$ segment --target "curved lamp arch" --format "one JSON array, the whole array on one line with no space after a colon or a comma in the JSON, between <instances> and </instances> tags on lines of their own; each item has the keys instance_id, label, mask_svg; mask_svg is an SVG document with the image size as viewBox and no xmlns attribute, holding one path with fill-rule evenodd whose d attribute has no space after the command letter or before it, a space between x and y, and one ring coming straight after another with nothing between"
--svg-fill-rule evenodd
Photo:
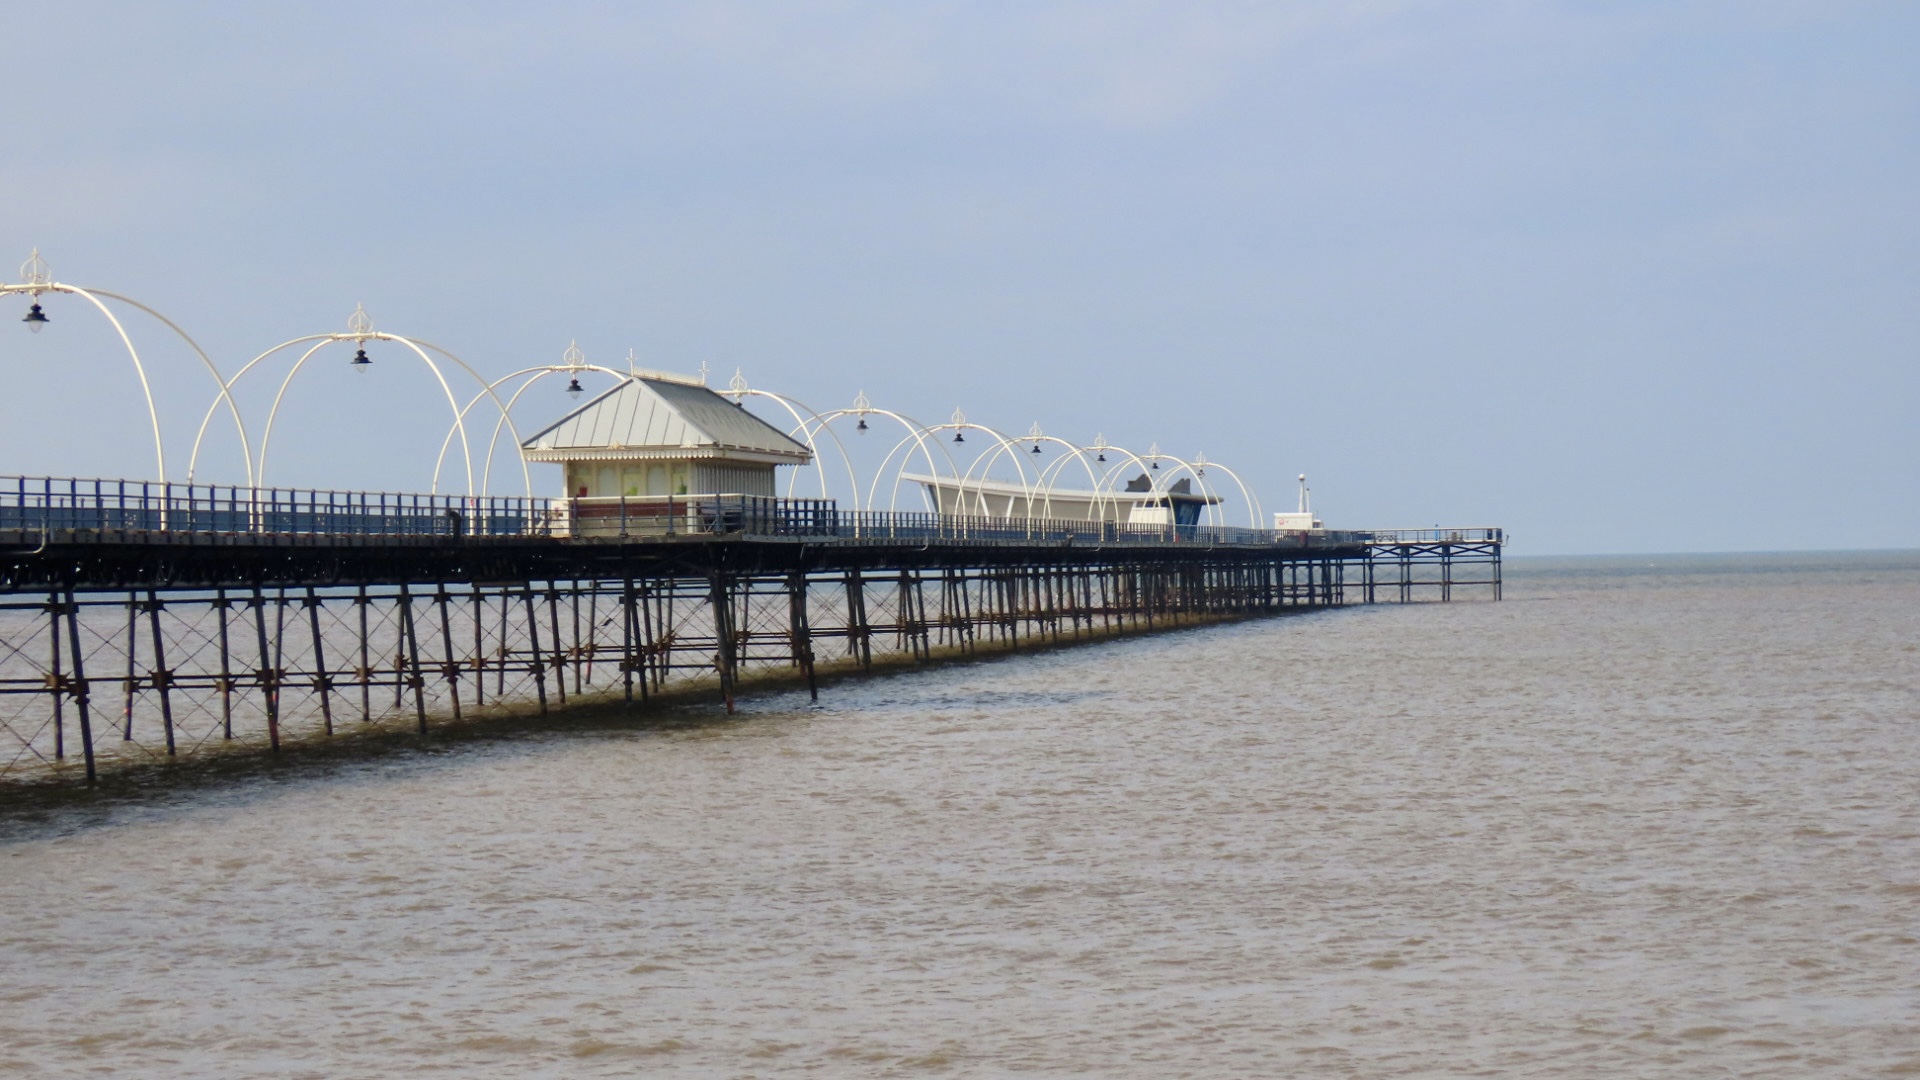
<instances>
[{"instance_id":1,"label":"curved lamp arch","mask_svg":"<svg viewBox=\"0 0 1920 1080\"><path fill-rule=\"evenodd\" d=\"M255 482L255 468L250 442L241 413L228 391L229 384L207 354L191 336L169 318L146 304L110 291L53 281L36 249L22 268L23 283L0 285L0 295L28 293L37 302L39 295L49 292L73 295L86 300L108 321L126 349L140 382L154 439L158 480L167 481L162 431L146 368L124 325L103 301L104 297L140 310L160 322L188 345L220 387L214 408L224 401L239 433L249 487ZM190 466L186 480L192 484L194 474Z\"/></svg>"},{"instance_id":2,"label":"curved lamp arch","mask_svg":"<svg viewBox=\"0 0 1920 1080\"><path fill-rule=\"evenodd\" d=\"M284 342L254 357L225 382L222 389L223 396L231 401L231 389L256 366L275 354L285 349L309 342L330 340L334 335L309 335ZM200 424L192 449L189 465L189 475L194 472L207 429L220 403L220 398L216 398L209 406ZM316 350L316 346L303 355L301 363ZM257 473L253 479L253 486L259 486Z\"/></svg>"},{"instance_id":3,"label":"curved lamp arch","mask_svg":"<svg viewBox=\"0 0 1920 1080\"><path fill-rule=\"evenodd\" d=\"M1167 477L1153 478L1153 472L1160 471L1156 460L1179 461L1169 455L1161 454L1155 443L1147 455L1140 455L1120 446L1106 445L1096 448L1100 450L1110 450L1124 457L1124 461L1112 463L1106 473L1101 484L1116 504L1125 496L1132 498L1143 494L1153 496L1170 494L1163 482ZM1140 468L1143 475L1149 477L1150 488L1145 492L1121 492L1115 487L1120 477L1132 470L1132 466ZM1209 489L1202 478L1200 482L1203 494L1209 494Z\"/></svg>"},{"instance_id":4,"label":"curved lamp arch","mask_svg":"<svg viewBox=\"0 0 1920 1080\"><path fill-rule=\"evenodd\" d=\"M374 330L363 309L357 308L349 323L348 332L306 335L280 343L252 358L222 385L222 395L231 402L231 389L257 366L283 350L312 342L280 384L268 416L251 481L256 488L265 484L265 465L270 445L271 430L294 375L311 357L328 344L350 341L362 344L370 340L396 342L405 346L427 366L440 384L455 418L455 428L460 432L467 469L469 497L474 494L470 443L464 424L465 410L461 409L439 365L426 353L429 349L452 362L483 388L482 394L492 399L504 416L507 408L484 378L462 359L445 348L426 341ZM194 443L191 470L195 466L211 418L219 403L217 398L204 416ZM517 428L508 416L505 422L508 430L518 440ZM530 475L522 461L523 478L531 494ZM433 491L437 491L437 466Z\"/></svg>"},{"instance_id":5,"label":"curved lamp arch","mask_svg":"<svg viewBox=\"0 0 1920 1080\"><path fill-rule=\"evenodd\" d=\"M486 445L483 460L481 495L490 494L492 457L502 428L508 426L508 415L521 394L549 375L591 370L612 375L621 382L630 381L634 376L604 366L582 362L528 367L501 377L490 382L459 411L462 418L491 393L498 404L497 391L500 386L515 378L537 373L519 388L500 406L501 413ZM462 430L457 423L449 428L435 463L433 482L436 491L445 458L454 438ZM516 441L516 454L520 459L527 496L532 499L530 477L524 457L524 447Z\"/></svg>"},{"instance_id":6,"label":"curved lamp arch","mask_svg":"<svg viewBox=\"0 0 1920 1080\"><path fill-rule=\"evenodd\" d=\"M326 335L302 355L283 379L270 407L262 437L259 458L259 477L264 486L272 432L278 412L293 381L308 360L328 345L343 341L384 340L398 342L407 346L427 365L439 384L455 418L455 426L459 429L465 455L468 495L475 495L470 442L468 438L461 409L443 373L426 352L409 340L395 335L369 331L364 334Z\"/></svg>"},{"instance_id":7,"label":"curved lamp arch","mask_svg":"<svg viewBox=\"0 0 1920 1080\"><path fill-rule=\"evenodd\" d=\"M1250 512L1250 527L1256 530L1266 528L1263 524L1263 509L1257 498L1251 491L1236 471L1222 463L1206 459L1203 452L1196 459L1195 463L1201 465L1203 469L1217 469L1225 473L1233 480L1240 492Z\"/></svg>"},{"instance_id":8,"label":"curved lamp arch","mask_svg":"<svg viewBox=\"0 0 1920 1080\"><path fill-rule=\"evenodd\" d=\"M938 473L939 467L926 445L927 428L909 417L891 410L871 406L863 392L857 396L854 406L817 414L810 434L823 430L831 431L832 423L851 414L860 417L862 424L867 415L873 414L887 417L902 425L926 461L930 472ZM871 509L872 500L877 494L878 473L870 487L867 509ZM854 494L857 510L862 509L859 505L859 492L856 486ZM953 465L951 457L942 446L943 455L947 456L949 465Z\"/></svg>"},{"instance_id":9,"label":"curved lamp arch","mask_svg":"<svg viewBox=\"0 0 1920 1080\"><path fill-rule=\"evenodd\" d=\"M1042 440L1057 442L1069 449L1071 454L1058 457L1041 470L1043 497L1050 512L1053 485L1069 464L1078 461L1086 473L1094 495L1092 506L1093 520L1104 521L1099 512L1104 505L1118 501L1111 498L1111 492L1103 492L1101 488L1102 477L1098 475L1087 458L1087 454L1101 455L1108 447L1104 445L1083 447L1051 436L1042 436Z\"/></svg>"},{"instance_id":10,"label":"curved lamp arch","mask_svg":"<svg viewBox=\"0 0 1920 1080\"><path fill-rule=\"evenodd\" d=\"M815 437L817 428L810 428L810 423L818 422L820 415L797 400L778 393L749 387L740 373L736 370L736 374L726 390L717 391L720 395L736 398L747 396L766 397L781 405L795 421L796 427L787 432L790 439L797 432L806 443L813 454L820 479L822 500L831 498L827 482L827 470ZM836 434L829 427L824 431L834 443L847 471L850 490L857 510L859 485L850 455ZM789 480L788 498L792 497L798 475L797 471Z\"/></svg>"},{"instance_id":11,"label":"curved lamp arch","mask_svg":"<svg viewBox=\"0 0 1920 1080\"><path fill-rule=\"evenodd\" d=\"M445 348L425 340L385 334L372 334L368 337L403 342L432 367L438 376L438 369L425 354L424 350L431 350L451 361L470 377L494 403L501 413L502 421L518 447L522 440L505 403L500 399L486 379L456 354ZM532 498L530 474L523 457L520 464L527 497ZM473 495L471 480L469 476L469 495ZM463 440L465 433L462 425Z\"/></svg>"},{"instance_id":12,"label":"curved lamp arch","mask_svg":"<svg viewBox=\"0 0 1920 1080\"><path fill-rule=\"evenodd\" d=\"M981 427L995 437L997 446L981 452L970 465L960 484L960 498L964 501L967 483L974 480L974 470L980 471L974 492L983 510L986 508L984 486L991 468L1003 455L1008 458L1021 478L1022 495L1027 508L1026 520L1032 521L1032 508L1035 489L1028 477L1026 467L1016 440L994 429Z\"/></svg>"},{"instance_id":13,"label":"curved lamp arch","mask_svg":"<svg viewBox=\"0 0 1920 1080\"><path fill-rule=\"evenodd\" d=\"M934 435L945 430L983 430L1007 447L1006 437L992 429L964 421L949 421L940 425L934 425L910 434L893 445L874 470L874 482L868 486L868 504L879 503L879 482L886 478L888 465L893 465L893 455L900 454L911 441L925 456L925 443L932 442L941 448L941 456L946 457L951 479L960 480L960 467L944 441ZM887 494L887 512L898 513L900 502L900 486L906 477L906 463L912 459L912 454L901 454L899 467L893 471L893 490ZM930 469L934 478L941 479L941 472L936 465ZM964 492L957 492L955 501L964 503ZM935 513L939 513L939 500L935 500Z\"/></svg>"},{"instance_id":14,"label":"curved lamp arch","mask_svg":"<svg viewBox=\"0 0 1920 1080\"><path fill-rule=\"evenodd\" d=\"M1151 464L1160 461L1172 462L1176 467L1156 483L1154 491L1158 493L1167 493L1166 482L1172 479L1173 475L1183 471L1191 476L1200 489L1202 495L1210 499L1217 498L1211 486L1207 484L1204 475L1204 469L1208 463L1203 461L1197 465L1184 459L1160 451L1156 442L1145 455L1128 455L1137 461L1145 461Z\"/></svg>"}]
</instances>

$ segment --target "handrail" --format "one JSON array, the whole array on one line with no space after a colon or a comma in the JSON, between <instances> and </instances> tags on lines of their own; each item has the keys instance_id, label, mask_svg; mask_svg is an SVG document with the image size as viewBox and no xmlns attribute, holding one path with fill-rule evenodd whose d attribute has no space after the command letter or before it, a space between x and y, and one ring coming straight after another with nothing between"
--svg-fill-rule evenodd
<instances>
[{"instance_id":1,"label":"handrail","mask_svg":"<svg viewBox=\"0 0 1920 1080\"><path fill-rule=\"evenodd\" d=\"M146 481L90 480L58 478L0 477L0 530L67 531L168 534L397 536L408 535L524 536L545 534L552 509L545 501L505 496L464 496L269 488Z\"/></svg>"},{"instance_id":2,"label":"handrail","mask_svg":"<svg viewBox=\"0 0 1920 1080\"><path fill-rule=\"evenodd\" d=\"M1441 527L1414 529L1377 529L1368 531L1376 543L1449 543L1472 542L1503 542L1504 530L1498 527L1483 527Z\"/></svg>"},{"instance_id":3,"label":"handrail","mask_svg":"<svg viewBox=\"0 0 1920 1080\"><path fill-rule=\"evenodd\" d=\"M14 476L0 478L0 530L29 533L142 534L143 540L182 534L270 536L425 536L461 538L539 537L588 539L723 535L834 540L863 543L960 542L1098 546L1152 544L1257 545L1320 548L1361 545L1503 543L1503 530L1490 527L1355 531L1347 530L1281 531L1240 527L992 517L925 512L841 511L836 501L736 494L558 499L271 488L162 482Z\"/></svg>"}]
</instances>

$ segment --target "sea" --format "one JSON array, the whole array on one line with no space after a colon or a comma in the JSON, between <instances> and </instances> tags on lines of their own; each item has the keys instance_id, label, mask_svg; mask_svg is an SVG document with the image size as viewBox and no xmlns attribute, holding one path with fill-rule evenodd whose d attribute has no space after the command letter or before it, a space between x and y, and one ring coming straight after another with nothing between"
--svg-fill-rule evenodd
<instances>
[{"instance_id":1,"label":"sea","mask_svg":"<svg viewBox=\"0 0 1920 1080\"><path fill-rule=\"evenodd\" d=\"M0 805L0 1074L34 1077L1457 1077L1920 1077L1920 552L1509 559L1504 601L1359 607L1228 624L837 682L817 702L784 690L646 720L579 725L218 775L137 791Z\"/></svg>"}]
</instances>

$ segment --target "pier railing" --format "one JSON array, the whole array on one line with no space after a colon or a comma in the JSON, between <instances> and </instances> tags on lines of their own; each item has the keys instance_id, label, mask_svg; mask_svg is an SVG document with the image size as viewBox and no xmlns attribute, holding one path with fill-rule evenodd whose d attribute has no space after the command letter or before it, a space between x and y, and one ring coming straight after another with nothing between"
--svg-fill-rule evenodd
<instances>
[{"instance_id":1,"label":"pier railing","mask_svg":"<svg viewBox=\"0 0 1920 1080\"><path fill-rule=\"evenodd\" d=\"M300 534L354 536L517 536L545 533L552 512L545 502L520 498L274 489L141 481L0 477L0 529L42 534L50 532L257 535Z\"/></svg>"},{"instance_id":2,"label":"pier railing","mask_svg":"<svg viewBox=\"0 0 1920 1080\"><path fill-rule=\"evenodd\" d=\"M51 534L162 540L175 536L258 536L572 538L591 540L725 535L886 543L931 541L1071 545L1197 544L1326 547L1349 545L1501 542L1501 530L1486 528L1349 531L1283 531L1237 527L1046 519L1015 519L917 512L841 511L835 501L742 495L609 497L548 500L519 497L275 489L141 481L0 477L0 530L42 539Z\"/></svg>"},{"instance_id":3,"label":"pier railing","mask_svg":"<svg viewBox=\"0 0 1920 1080\"><path fill-rule=\"evenodd\" d=\"M1369 530L1367 534L1369 541L1378 544L1448 544L1471 543L1504 543L1504 530L1496 527L1436 528L1414 529L1383 529Z\"/></svg>"},{"instance_id":4,"label":"pier railing","mask_svg":"<svg viewBox=\"0 0 1920 1080\"><path fill-rule=\"evenodd\" d=\"M918 512L839 510L835 501L740 495L710 496L636 496L556 500L549 522L554 534L586 538L738 533L757 536L879 541L963 541L1068 544L1204 543L1270 545L1279 542L1326 544L1364 543L1367 534L1347 531L1282 533L1241 527L1130 523L1041 518L1005 518Z\"/></svg>"}]
</instances>

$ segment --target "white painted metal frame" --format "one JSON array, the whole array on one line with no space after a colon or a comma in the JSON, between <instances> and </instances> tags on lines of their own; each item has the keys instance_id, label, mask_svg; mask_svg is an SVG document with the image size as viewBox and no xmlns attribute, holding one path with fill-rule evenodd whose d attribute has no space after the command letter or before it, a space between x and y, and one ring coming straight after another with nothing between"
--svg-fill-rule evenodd
<instances>
[{"instance_id":1,"label":"white painted metal frame","mask_svg":"<svg viewBox=\"0 0 1920 1080\"><path fill-rule=\"evenodd\" d=\"M789 434L805 441L818 471L822 498L833 498L820 436L825 433L842 459L854 511L876 509L880 484L892 473L888 510L897 510L899 488L916 453L934 478L951 477L956 483L955 509L991 516L984 489L996 464L1005 457L1016 470L1028 521L1052 516L1054 488L1072 462L1078 462L1092 485L1096 518L1105 506L1131 501L1142 495L1165 495L1172 477L1184 472L1196 482L1211 514L1219 493L1205 479L1209 467L1230 477L1249 511L1252 528L1263 528L1261 504L1234 469L1198 454L1191 462L1162 452L1156 443L1144 456L1107 443L1102 435L1089 447L1043 433L1038 423L1021 438L969 421L956 409L952 421L930 427L898 412L873 406L863 391L849 408L818 412L783 394L752 388L737 370L728 388L717 392L739 404L748 396L766 397L785 409L796 425ZM192 349L221 388L199 425L189 460L187 482L195 480L199 455L214 414L224 403L239 433L249 488L264 487L273 427L296 374L322 349L334 343L384 341L402 344L430 369L454 417L434 463L431 490L437 494L446 457L456 436L460 439L469 495L490 494L492 461L503 429L512 435L527 497L533 494L522 440L510 412L525 391L550 375L595 371L626 381L636 374L585 362L576 344L569 347L560 363L527 367L489 382L452 352L429 342L374 330L363 309L356 308L346 333L309 335L284 342L254 357L230 378L224 378L203 349L173 321L147 305L115 293L55 282L36 249L21 269L23 282L0 286L0 295L55 293L77 295L92 304L115 330L133 363L148 411L160 481L166 482L165 444L146 368L126 329L101 298L128 304L161 322ZM256 455L232 390L241 378L278 352L304 344L309 345L284 376L273 399ZM885 454L862 495L858 470L833 424L850 415L863 422L870 414L890 418L907 432ZM492 401L500 413L487 443L477 492L466 418L483 399ZM963 472L941 435L946 431L986 433L995 444L977 453ZM482 388L462 406L445 374L428 349L454 363ZM1066 451L1030 475L1023 445L1052 443ZM1149 493L1121 492L1116 485L1133 466L1153 478ZM1124 458L1101 473L1093 464L1108 450ZM497 390L518 377L527 379L503 402ZM799 481L798 469L789 479L789 498ZM1161 461L1172 463L1171 471L1156 468Z\"/></svg>"},{"instance_id":2,"label":"white painted metal frame","mask_svg":"<svg viewBox=\"0 0 1920 1080\"><path fill-rule=\"evenodd\" d=\"M908 433L905 441L913 441L927 463L930 472L938 474L940 468L927 446L929 429L906 415L872 405L862 391L851 407L816 414L808 426L809 444L813 434L826 429L832 435L831 428L835 421L854 415L863 421L869 415L884 416L900 424ZM854 492L855 510L872 509L873 502L877 497L877 485L880 473L876 470L873 483L869 485L869 497L866 507L860 506L857 480ZM950 454L940 447L950 467L955 467Z\"/></svg>"},{"instance_id":3,"label":"white painted metal frame","mask_svg":"<svg viewBox=\"0 0 1920 1080\"><path fill-rule=\"evenodd\" d=\"M57 293L78 296L88 301L109 323L122 342L136 370L149 416L155 447L158 480L167 481L164 443L159 417L145 366L125 327L103 301L103 297L135 308L158 320L189 346L221 388L209 415L224 401L239 433L249 487L255 483L255 466L250 443L240 411L229 393L229 383L197 342L172 320L151 307L125 296L105 290L54 281L45 262L35 248L21 268L22 283L0 285L0 295L27 293L36 304L43 293ZM192 484L194 476L191 464L185 481Z\"/></svg>"},{"instance_id":4,"label":"white painted metal frame","mask_svg":"<svg viewBox=\"0 0 1920 1080\"><path fill-rule=\"evenodd\" d=\"M465 416L440 365L427 353L428 349L451 361L483 388L482 394L492 399L501 412L510 433L518 443L519 435L502 401L479 373L450 351L426 341L374 330L363 309L357 307L346 333L316 334L290 339L254 357L223 384L222 394L230 401L230 389L257 366L280 351L312 342L282 380L273 400L261 439L253 483L260 488L266 486L266 468L273 426L294 378L310 359L326 346L350 341L361 347L368 341L385 341L401 344L426 365L439 384L454 417L454 427L460 434L466 469L468 496L481 494L475 489L470 444L465 425ZM216 401L202 422L194 444L193 459L195 463ZM521 464L529 495L531 491L530 476ZM437 467L432 492L437 493L438 473Z\"/></svg>"},{"instance_id":5,"label":"white painted metal frame","mask_svg":"<svg viewBox=\"0 0 1920 1080\"><path fill-rule=\"evenodd\" d=\"M582 371L592 371L615 376L616 386L636 378L632 373L586 362L576 343L569 346L559 364L535 366L521 369L484 384L484 389L459 410L458 417L463 419L470 410L492 394L497 404L497 388L513 379L532 375L505 401L486 446L483 458L481 495L491 494L491 464L502 429L509 426L509 412L524 392L548 376L556 374L576 375ZM445 438L435 464L433 479L436 490L446 455L456 434L464 433L457 419ZM533 498L533 492L523 446L515 430L515 456L519 460L527 498Z\"/></svg>"},{"instance_id":6,"label":"white painted metal frame","mask_svg":"<svg viewBox=\"0 0 1920 1080\"><path fill-rule=\"evenodd\" d=\"M793 398L777 393L750 387L738 368L727 389L716 392L736 400L748 396L766 397L781 405L797 425L786 434L791 438L797 434L804 440L813 456L812 466L818 471L822 499L832 498L827 480L827 467L816 437L821 429L810 426L818 421L820 414ZM824 432L834 444L847 471L850 490L857 510L859 497L859 485L851 457L844 445L829 427ZM800 470L796 468L789 478L788 497L793 497Z\"/></svg>"}]
</instances>

